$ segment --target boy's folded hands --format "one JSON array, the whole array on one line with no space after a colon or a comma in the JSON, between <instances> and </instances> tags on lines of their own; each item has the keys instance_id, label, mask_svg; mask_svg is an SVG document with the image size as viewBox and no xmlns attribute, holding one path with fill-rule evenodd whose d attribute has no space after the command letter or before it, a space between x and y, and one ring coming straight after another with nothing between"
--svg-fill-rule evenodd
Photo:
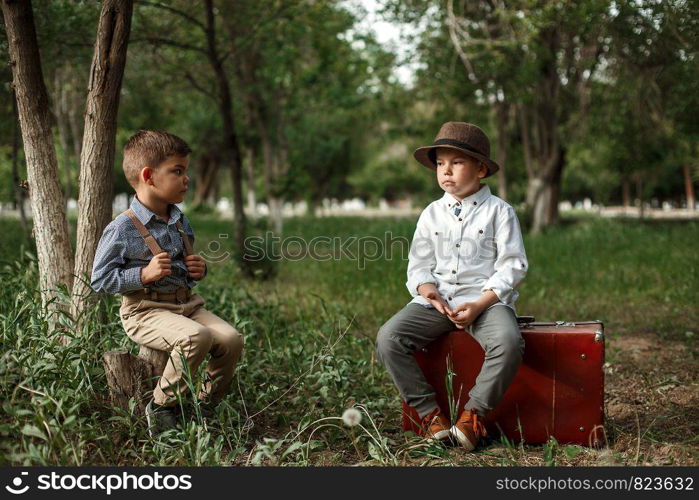
<instances>
[{"instance_id":1,"label":"boy's folded hands","mask_svg":"<svg viewBox=\"0 0 699 500\"><path fill-rule=\"evenodd\" d=\"M154 256L150 261L148 265L142 268L140 273L141 281L144 284L152 283L167 275L172 274L171 265L171 261L168 252L164 251Z\"/></svg>"},{"instance_id":2,"label":"boy's folded hands","mask_svg":"<svg viewBox=\"0 0 699 500\"><path fill-rule=\"evenodd\" d=\"M422 297L428 300L433 307L439 312L447 316L455 325L458 329L464 329L474 322L479 315L483 312L483 308L478 302L468 302L460 305L453 309L451 309L446 300L442 297L434 283L425 283L418 286L418 291Z\"/></svg>"},{"instance_id":3,"label":"boy's folded hands","mask_svg":"<svg viewBox=\"0 0 699 500\"><path fill-rule=\"evenodd\" d=\"M464 329L476 320L476 318L482 313L482 309L480 305L474 302L468 302L460 305L455 308L448 314L447 314L454 324L460 329Z\"/></svg>"},{"instance_id":4,"label":"boy's folded hands","mask_svg":"<svg viewBox=\"0 0 699 500\"><path fill-rule=\"evenodd\" d=\"M157 281L165 276L172 274L171 260L168 252L163 251L152 258L147 266L141 268L141 283L148 284ZM188 276L194 279L200 279L204 276L206 268L206 264L203 258L195 254L185 256L184 262L188 270Z\"/></svg>"},{"instance_id":5,"label":"boy's folded hands","mask_svg":"<svg viewBox=\"0 0 699 500\"><path fill-rule=\"evenodd\" d=\"M191 254L184 257L184 262L188 270L188 276L194 279L201 279L204 275L206 268L206 264L204 259L199 255L195 254Z\"/></svg>"}]
</instances>

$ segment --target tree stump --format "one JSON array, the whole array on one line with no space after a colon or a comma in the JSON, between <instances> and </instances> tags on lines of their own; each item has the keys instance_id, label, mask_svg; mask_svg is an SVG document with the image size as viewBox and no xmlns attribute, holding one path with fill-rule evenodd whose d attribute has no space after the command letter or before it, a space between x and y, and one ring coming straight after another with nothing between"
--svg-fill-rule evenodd
<instances>
[{"instance_id":1,"label":"tree stump","mask_svg":"<svg viewBox=\"0 0 699 500\"><path fill-rule=\"evenodd\" d=\"M110 398L113 406L124 409L128 411L128 403L131 398L135 398L138 412L144 414L147 398L152 391L158 379L161 375L169 358L169 353L141 346L137 357L124 350L115 350L106 352L103 356L104 367L108 385L110 389Z\"/></svg>"}]
</instances>

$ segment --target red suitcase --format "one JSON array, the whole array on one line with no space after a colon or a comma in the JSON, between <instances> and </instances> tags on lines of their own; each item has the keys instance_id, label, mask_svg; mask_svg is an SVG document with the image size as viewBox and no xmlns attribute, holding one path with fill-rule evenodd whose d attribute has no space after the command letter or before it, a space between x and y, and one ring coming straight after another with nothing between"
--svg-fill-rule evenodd
<instances>
[{"instance_id":1,"label":"red suitcase","mask_svg":"<svg viewBox=\"0 0 699 500\"><path fill-rule=\"evenodd\" d=\"M485 423L490 436L498 437L501 433L515 442L543 443L553 436L558 442L590 446L599 445L603 437L604 401L604 327L600 321L571 323L563 322L549 323L533 322L533 318L519 318L521 331L525 341L525 351L522 363L514 379L497 408L490 412ZM458 408L462 408L474 383L484 359L484 351L471 335L461 330L456 330L441 337L422 350L415 353L415 357L428 381L436 390L438 403L446 415L451 415L447 389L447 369L450 362L452 374L452 408L455 400L459 402ZM417 413L403 402L403 429L420 433Z\"/></svg>"}]
</instances>

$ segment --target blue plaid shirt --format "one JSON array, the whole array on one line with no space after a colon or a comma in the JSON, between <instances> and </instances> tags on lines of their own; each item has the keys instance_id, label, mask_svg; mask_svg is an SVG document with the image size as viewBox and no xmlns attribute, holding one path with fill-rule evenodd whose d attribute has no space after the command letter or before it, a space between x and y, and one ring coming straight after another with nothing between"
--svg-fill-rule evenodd
<instances>
[{"instance_id":1,"label":"blue plaid shirt","mask_svg":"<svg viewBox=\"0 0 699 500\"><path fill-rule=\"evenodd\" d=\"M153 256L130 218L122 213L113 220L105 229L98 245L93 265L91 280L91 286L95 291L110 294L127 294L144 288L140 278L140 270L147 265ZM170 293L179 288L193 288L196 284L195 280L189 277L184 261L185 252L183 240L176 226L176 222L181 219L184 232L189 236L190 240L194 245L194 233L187 219L177 206L170 204L170 219L166 222L147 208L134 196L130 206L136 216L150 232L157 241L160 247L170 255L172 267L172 273L155 282L149 283L148 288L157 292Z\"/></svg>"}]
</instances>

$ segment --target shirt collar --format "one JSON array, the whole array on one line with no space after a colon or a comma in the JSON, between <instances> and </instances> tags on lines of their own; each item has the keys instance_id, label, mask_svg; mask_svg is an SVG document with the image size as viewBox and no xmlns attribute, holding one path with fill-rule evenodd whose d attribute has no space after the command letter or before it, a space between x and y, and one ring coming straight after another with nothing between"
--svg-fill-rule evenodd
<instances>
[{"instance_id":1,"label":"shirt collar","mask_svg":"<svg viewBox=\"0 0 699 500\"><path fill-rule=\"evenodd\" d=\"M131 209L142 224L146 225L154 217L158 217L157 215L140 202L136 196L134 196L131 202L130 207ZM170 203L170 216L167 224L174 223L180 219L182 212L176 205Z\"/></svg>"},{"instance_id":2,"label":"shirt collar","mask_svg":"<svg viewBox=\"0 0 699 500\"><path fill-rule=\"evenodd\" d=\"M475 193L465 198L459 202L457 199L450 194L445 192L442 198L443 203L445 204L447 208L451 208L460 203L463 206L468 206L479 205L486 201L490 196L491 192L487 184L482 184L480 189Z\"/></svg>"}]
</instances>

